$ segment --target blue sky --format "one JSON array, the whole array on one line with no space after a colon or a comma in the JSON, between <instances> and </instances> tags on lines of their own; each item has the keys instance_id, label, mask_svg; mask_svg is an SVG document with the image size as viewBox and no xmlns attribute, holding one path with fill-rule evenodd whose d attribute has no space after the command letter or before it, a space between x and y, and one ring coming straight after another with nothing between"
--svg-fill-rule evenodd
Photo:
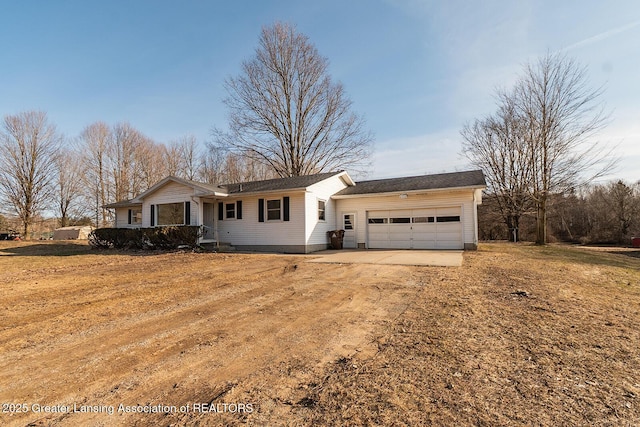
<instances>
[{"instance_id":1,"label":"blue sky","mask_svg":"<svg viewBox=\"0 0 640 427\"><path fill-rule=\"evenodd\" d=\"M612 120L597 138L617 146L622 159L614 176L632 181L640 180L640 1L545 1L493 0L476 2L458 0L440 1L413 0L269 1L29 1L0 1L3 13L0 28L0 115L42 109L66 136L75 137L89 123L101 120L111 124L125 120L158 142L165 142L193 133L201 143L207 140L212 127L226 128L224 79L239 73L241 62L253 54L261 28L278 20L294 23L329 60L331 77L343 83L356 112L364 116L375 138L374 162L369 179L467 169L468 165L460 155L461 143L459 132L464 123L494 111L494 89L512 84L524 63L548 51L564 50L587 68L592 87L605 86L603 98Z\"/></svg>"}]
</instances>

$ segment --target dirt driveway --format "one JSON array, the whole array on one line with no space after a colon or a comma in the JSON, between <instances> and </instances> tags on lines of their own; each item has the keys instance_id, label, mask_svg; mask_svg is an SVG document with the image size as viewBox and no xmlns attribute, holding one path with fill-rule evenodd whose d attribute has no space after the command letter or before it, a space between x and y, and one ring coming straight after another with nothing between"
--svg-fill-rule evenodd
<instances>
[{"instance_id":1,"label":"dirt driveway","mask_svg":"<svg viewBox=\"0 0 640 427\"><path fill-rule=\"evenodd\" d=\"M53 423L60 425L126 425L136 420L146 425L165 424L195 416L178 413L144 415L118 412L119 404L131 407L160 405L178 408L199 403L252 404L254 410L265 409L275 401L297 401L304 397L304 390L296 389L326 363L358 353L366 356L376 350L374 331L400 315L420 288L411 268L396 266L343 266L305 263L303 257L264 255L182 254L140 255L87 253L75 256L23 256L20 250L0 256L2 290L0 332L0 403L26 404L23 413L0 413L0 424ZM274 401L236 401L231 393L238 381L250 379L253 386L269 388ZM79 408L97 407L98 413L72 412ZM207 415L203 421L222 422L217 414ZM242 419L243 413L231 415L230 421ZM66 410L71 413L52 413L51 408ZM113 407L113 416L104 413Z\"/></svg>"}]
</instances>

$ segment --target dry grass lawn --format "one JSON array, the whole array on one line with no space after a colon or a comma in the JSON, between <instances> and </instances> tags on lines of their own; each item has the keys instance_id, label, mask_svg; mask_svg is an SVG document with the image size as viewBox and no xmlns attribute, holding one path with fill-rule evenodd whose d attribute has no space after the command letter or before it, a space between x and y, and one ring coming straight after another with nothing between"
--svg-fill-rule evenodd
<instances>
[{"instance_id":1,"label":"dry grass lawn","mask_svg":"<svg viewBox=\"0 0 640 427\"><path fill-rule=\"evenodd\" d=\"M0 242L0 425L261 425L630 425L640 425L640 252L631 250L502 244L482 244L477 252L466 253L463 268L314 264L304 256L191 253L132 253L90 250L85 244L66 242ZM118 412L120 403L130 410L146 410L152 413Z\"/></svg>"}]
</instances>

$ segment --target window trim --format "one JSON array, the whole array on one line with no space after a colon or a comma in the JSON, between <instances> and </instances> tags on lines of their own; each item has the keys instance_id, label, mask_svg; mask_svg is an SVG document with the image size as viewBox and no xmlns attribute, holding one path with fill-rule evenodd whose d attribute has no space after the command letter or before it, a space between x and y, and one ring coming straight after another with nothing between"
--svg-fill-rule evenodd
<instances>
[{"instance_id":1,"label":"window trim","mask_svg":"<svg viewBox=\"0 0 640 427\"><path fill-rule=\"evenodd\" d=\"M321 222L326 222L326 200L318 198L317 201L318 221ZM322 202L322 208L319 207Z\"/></svg>"},{"instance_id":2,"label":"window trim","mask_svg":"<svg viewBox=\"0 0 640 427\"><path fill-rule=\"evenodd\" d=\"M344 213L342 216L342 226L343 230L348 231L354 231L355 229L355 213ZM347 228L346 217L353 217L350 224L349 224L351 228Z\"/></svg>"},{"instance_id":3,"label":"window trim","mask_svg":"<svg viewBox=\"0 0 640 427\"><path fill-rule=\"evenodd\" d=\"M235 202L231 203L225 203L225 207L224 212L225 216L225 220L233 220L237 219L236 216L236 211L237 211ZM229 213L233 214L230 217Z\"/></svg>"},{"instance_id":4,"label":"window trim","mask_svg":"<svg viewBox=\"0 0 640 427\"><path fill-rule=\"evenodd\" d=\"M265 199L265 221L270 222L282 222L283 220L283 199L281 198L274 199L276 198L272 199ZM275 202L276 200L279 204L279 206L277 210L278 213L278 217L277 219L273 219L269 218L269 213L274 211L275 213L276 209L272 208L272 209L269 208L269 202Z\"/></svg>"},{"instance_id":5,"label":"window trim","mask_svg":"<svg viewBox=\"0 0 640 427\"><path fill-rule=\"evenodd\" d=\"M140 208L132 208L128 209L128 225L142 225L142 214L143 210L142 207L138 207Z\"/></svg>"}]
</instances>

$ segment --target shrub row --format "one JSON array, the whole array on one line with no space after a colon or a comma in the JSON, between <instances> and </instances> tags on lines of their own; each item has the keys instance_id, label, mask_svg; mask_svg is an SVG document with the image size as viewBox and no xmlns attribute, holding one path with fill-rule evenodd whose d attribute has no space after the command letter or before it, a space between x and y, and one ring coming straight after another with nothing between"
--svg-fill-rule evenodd
<instances>
[{"instance_id":1,"label":"shrub row","mask_svg":"<svg viewBox=\"0 0 640 427\"><path fill-rule=\"evenodd\" d=\"M93 230L89 236L89 241L90 245L96 248L137 249L173 249L183 246L195 247L198 243L198 238L201 237L201 230L199 226L168 226L166 227L144 228L128 229L130 228L101 228Z\"/></svg>"}]
</instances>

